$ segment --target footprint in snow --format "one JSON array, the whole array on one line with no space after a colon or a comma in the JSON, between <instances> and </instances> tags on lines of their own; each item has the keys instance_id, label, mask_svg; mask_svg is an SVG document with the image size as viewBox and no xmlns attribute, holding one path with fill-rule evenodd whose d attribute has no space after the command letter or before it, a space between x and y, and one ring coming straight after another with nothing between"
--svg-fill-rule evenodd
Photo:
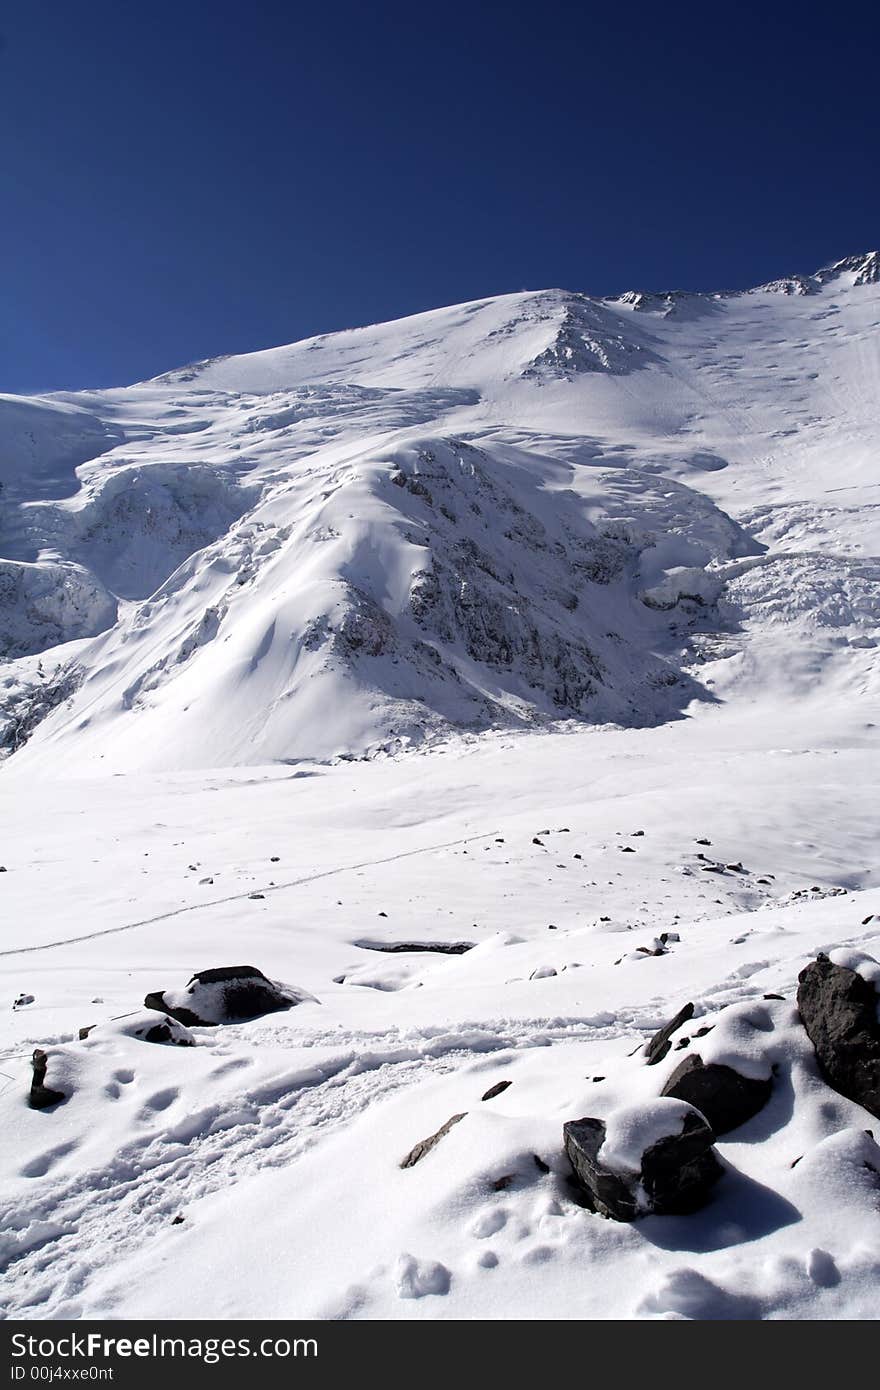
<instances>
[{"instance_id":1,"label":"footprint in snow","mask_svg":"<svg viewBox=\"0 0 880 1390\"><path fill-rule=\"evenodd\" d=\"M496 1207L487 1210L477 1215L470 1224L468 1228L469 1234L479 1239L487 1238L501 1230L507 1224L507 1215L503 1209Z\"/></svg>"},{"instance_id":2,"label":"footprint in snow","mask_svg":"<svg viewBox=\"0 0 880 1390\"><path fill-rule=\"evenodd\" d=\"M545 1245L530 1248L523 1253L521 1257L521 1263L527 1265L540 1265L548 1262L553 1256L555 1252L553 1248Z\"/></svg>"},{"instance_id":3,"label":"footprint in snow","mask_svg":"<svg viewBox=\"0 0 880 1390\"><path fill-rule=\"evenodd\" d=\"M417 1260L413 1255L405 1252L398 1259L394 1275L398 1296L402 1299L415 1299L433 1295L442 1296L449 1292L452 1277L449 1269L439 1262Z\"/></svg>"},{"instance_id":4,"label":"footprint in snow","mask_svg":"<svg viewBox=\"0 0 880 1390\"><path fill-rule=\"evenodd\" d=\"M147 1121L155 1114L165 1110L178 1098L179 1092L176 1088L171 1087L157 1092L146 1099L138 1118L142 1121Z\"/></svg>"},{"instance_id":5,"label":"footprint in snow","mask_svg":"<svg viewBox=\"0 0 880 1390\"><path fill-rule=\"evenodd\" d=\"M820 1287L833 1287L840 1283L841 1275L834 1259L829 1252L820 1248L814 1248L809 1253L806 1263L806 1272L811 1281Z\"/></svg>"},{"instance_id":6,"label":"footprint in snow","mask_svg":"<svg viewBox=\"0 0 880 1390\"><path fill-rule=\"evenodd\" d=\"M499 1257L493 1250L487 1249L479 1253L475 1260L475 1267L485 1269L493 1269L497 1267L499 1263Z\"/></svg>"},{"instance_id":7,"label":"footprint in snow","mask_svg":"<svg viewBox=\"0 0 880 1390\"><path fill-rule=\"evenodd\" d=\"M635 1309L636 1315L650 1318L671 1316L691 1320L752 1320L760 1318L760 1309L756 1300L730 1292L715 1284L691 1267L682 1267L667 1274L656 1289L644 1296Z\"/></svg>"},{"instance_id":8,"label":"footprint in snow","mask_svg":"<svg viewBox=\"0 0 880 1390\"><path fill-rule=\"evenodd\" d=\"M21 1176L32 1178L41 1177L47 1175L63 1157L75 1150L79 1146L74 1142L66 1142L37 1156L28 1162L19 1170Z\"/></svg>"}]
</instances>

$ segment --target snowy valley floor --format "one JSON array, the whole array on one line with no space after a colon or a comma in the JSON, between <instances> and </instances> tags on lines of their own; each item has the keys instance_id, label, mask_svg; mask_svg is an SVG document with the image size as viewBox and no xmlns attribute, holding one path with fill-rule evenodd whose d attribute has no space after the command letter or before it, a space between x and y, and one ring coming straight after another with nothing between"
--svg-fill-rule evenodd
<instances>
[{"instance_id":1,"label":"snowy valley floor","mask_svg":"<svg viewBox=\"0 0 880 1390\"><path fill-rule=\"evenodd\" d=\"M795 1013L797 974L819 949L847 945L880 956L876 732L859 700L823 702L813 700L691 707L690 717L652 730L587 729L461 739L395 760L53 781L6 769L1 782L2 1044L1 1074L3 1313L32 1318L876 1318L880 1272L878 1189L863 1148L872 1117L824 1086ZM777 1067L772 1101L758 1116L717 1144L727 1170L703 1212L619 1225L578 1205L562 1148L562 1122L656 1095L682 1052L646 1068L639 1046L688 1000L703 1027L729 1006L741 1006ZM154 1046L109 1022L141 1008L147 991L181 988L196 969L246 963L316 996L288 1012L238 1025L196 1029L197 1048ZM25 1107L32 1047L48 1047L51 1073L70 1097L50 1112ZM399 1167L411 1147L461 1111L466 1114L415 1168ZM474 943L459 956L371 949L400 943ZM647 955L662 933L672 933L665 954ZM500 1080L512 1083L489 1101L480 1098Z\"/></svg>"}]
</instances>

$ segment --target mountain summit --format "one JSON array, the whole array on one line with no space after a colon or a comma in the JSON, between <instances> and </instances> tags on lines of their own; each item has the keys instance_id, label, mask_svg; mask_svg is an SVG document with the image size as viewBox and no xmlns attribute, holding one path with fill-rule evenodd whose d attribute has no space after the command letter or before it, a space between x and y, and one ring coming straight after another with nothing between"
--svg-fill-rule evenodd
<instances>
[{"instance_id":1,"label":"mountain summit","mask_svg":"<svg viewBox=\"0 0 880 1390\"><path fill-rule=\"evenodd\" d=\"M0 742L18 761L117 771L374 755L464 731L550 725L560 720L649 726L752 682L794 679L806 648L817 654L812 682L860 680L875 637L878 539L868 512L853 523L850 503L872 482L876 452L880 262L876 252L843 259L820 271L736 294L626 294L605 301L562 290L508 294L250 354L204 361L125 389L0 399L0 652Z\"/></svg>"}]
</instances>

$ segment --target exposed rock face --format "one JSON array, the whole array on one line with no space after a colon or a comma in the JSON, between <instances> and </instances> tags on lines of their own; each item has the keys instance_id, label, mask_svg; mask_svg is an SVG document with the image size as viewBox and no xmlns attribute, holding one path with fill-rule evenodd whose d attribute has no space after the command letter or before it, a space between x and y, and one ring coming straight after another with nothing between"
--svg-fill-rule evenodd
<instances>
[{"instance_id":1,"label":"exposed rock face","mask_svg":"<svg viewBox=\"0 0 880 1390\"><path fill-rule=\"evenodd\" d=\"M880 282L880 253L874 251L846 257L817 272L813 278L821 283L826 283L846 273L854 274L853 284L856 286L872 284Z\"/></svg>"},{"instance_id":2,"label":"exposed rock face","mask_svg":"<svg viewBox=\"0 0 880 1390\"><path fill-rule=\"evenodd\" d=\"M432 1135L416 1144L407 1156L401 1162L399 1166L403 1169L411 1168L424 1158L451 1129L464 1118L467 1112L462 1112L452 1116Z\"/></svg>"},{"instance_id":3,"label":"exposed rock face","mask_svg":"<svg viewBox=\"0 0 880 1390\"><path fill-rule=\"evenodd\" d=\"M826 1078L835 1089L880 1118L880 1024L878 1020L878 994L871 982L852 969L833 963L827 955L821 954L799 975L797 1003L807 1033L815 1049L819 1065Z\"/></svg>"},{"instance_id":4,"label":"exposed rock face","mask_svg":"<svg viewBox=\"0 0 880 1390\"><path fill-rule=\"evenodd\" d=\"M566 296L562 317L555 320L555 332L551 343L523 369L522 375L527 379L550 380L556 379L571 380L582 374L598 372L621 376L657 360L647 346L621 331L620 320L603 305L590 301L586 296L573 293ZM548 317L551 309L558 315L557 307L548 300Z\"/></svg>"},{"instance_id":5,"label":"exposed rock face","mask_svg":"<svg viewBox=\"0 0 880 1390\"><path fill-rule=\"evenodd\" d=\"M761 1110L769 1098L772 1090L772 1080L746 1077L726 1065L711 1063L706 1066L698 1054L689 1054L682 1061L663 1086L662 1095L683 1100L695 1107L706 1119L715 1135L723 1135L745 1123Z\"/></svg>"},{"instance_id":6,"label":"exposed rock face","mask_svg":"<svg viewBox=\"0 0 880 1390\"><path fill-rule=\"evenodd\" d=\"M215 1024L240 1022L274 1012L288 1009L312 997L308 993L269 979L257 968L250 966L239 966L212 969L196 973L182 992L152 992L145 997L145 1006L167 1015L186 1026L206 1026Z\"/></svg>"},{"instance_id":7,"label":"exposed rock face","mask_svg":"<svg viewBox=\"0 0 880 1390\"><path fill-rule=\"evenodd\" d=\"M702 1115L692 1109L683 1118L680 1133L663 1137L646 1149L638 1173L605 1160L601 1153L606 1137L605 1121L590 1117L566 1123L563 1129L565 1151L593 1210L612 1219L627 1222L647 1213L672 1214L691 1212L704 1204L723 1170L712 1148L713 1134Z\"/></svg>"},{"instance_id":8,"label":"exposed rock face","mask_svg":"<svg viewBox=\"0 0 880 1390\"><path fill-rule=\"evenodd\" d=\"M33 1109L44 1109L54 1105L66 1099L65 1093L46 1086L45 1081L48 1063L48 1057L45 1051L39 1048L34 1050L32 1057L33 1077L28 1099L29 1106Z\"/></svg>"}]
</instances>

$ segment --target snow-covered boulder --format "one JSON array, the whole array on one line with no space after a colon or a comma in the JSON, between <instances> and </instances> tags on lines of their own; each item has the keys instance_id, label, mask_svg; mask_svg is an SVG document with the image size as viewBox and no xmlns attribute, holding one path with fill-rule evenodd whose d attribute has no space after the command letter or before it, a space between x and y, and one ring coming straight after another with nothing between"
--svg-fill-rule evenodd
<instances>
[{"instance_id":1,"label":"snow-covered boulder","mask_svg":"<svg viewBox=\"0 0 880 1390\"><path fill-rule=\"evenodd\" d=\"M240 1022L270 1013L288 1009L313 997L307 992L267 978L259 969L251 966L220 967L197 972L182 991L154 992L147 995L144 1002L147 1008L159 1011L187 1026L209 1025Z\"/></svg>"},{"instance_id":2,"label":"snow-covered boulder","mask_svg":"<svg viewBox=\"0 0 880 1390\"><path fill-rule=\"evenodd\" d=\"M711 1189L723 1171L712 1147L714 1136L704 1117L692 1106L677 1100L659 1099L617 1109L604 1120L591 1117L565 1123L563 1130L565 1150L592 1210L619 1221L631 1221L647 1213L669 1214L691 1212L705 1203Z\"/></svg>"},{"instance_id":3,"label":"snow-covered boulder","mask_svg":"<svg viewBox=\"0 0 880 1390\"><path fill-rule=\"evenodd\" d=\"M179 1046L194 1046L197 1040L184 1024L166 1013L158 1014L151 1010L130 1015L100 1027L101 1034L110 1033L151 1043L168 1044Z\"/></svg>"},{"instance_id":4,"label":"snow-covered boulder","mask_svg":"<svg viewBox=\"0 0 880 1390\"><path fill-rule=\"evenodd\" d=\"M815 1050L819 1065L828 1082L842 1094L880 1118L880 1022L878 1018L880 963L862 953L835 951L832 958L822 953L800 973L797 1000L800 1015Z\"/></svg>"}]
</instances>

